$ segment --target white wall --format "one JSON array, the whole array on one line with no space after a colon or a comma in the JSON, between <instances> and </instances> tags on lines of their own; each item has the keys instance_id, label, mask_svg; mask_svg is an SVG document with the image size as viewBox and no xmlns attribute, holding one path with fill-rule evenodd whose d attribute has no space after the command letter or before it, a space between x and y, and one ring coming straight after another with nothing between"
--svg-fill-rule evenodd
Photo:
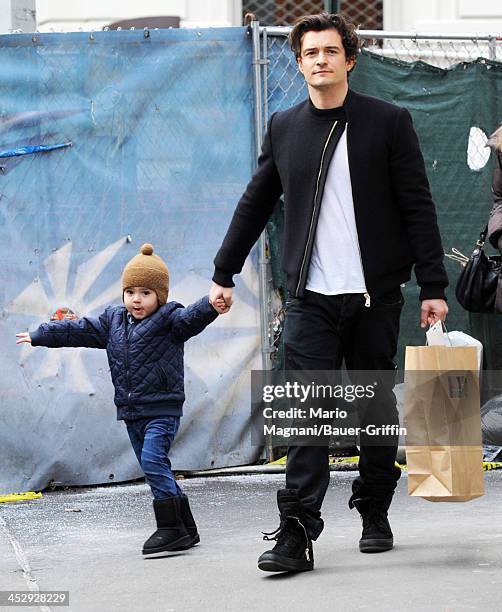
<instances>
[{"instance_id":1,"label":"white wall","mask_svg":"<svg viewBox=\"0 0 502 612\"><path fill-rule=\"evenodd\" d=\"M36 7L38 29L42 31L68 31L82 29L99 29L117 20L160 15L180 16L182 27L197 27L241 25L242 11L242 0L31 0L0 0L0 33L17 28L27 32L36 28L30 13ZM447 32L502 32L502 0L384 0L384 29L398 31Z\"/></svg>"},{"instance_id":2,"label":"white wall","mask_svg":"<svg viewBox=\"0 0 502 612\"><path fill-rule=\"evenodd\" d=\"M37 26L40 31L69 31L81 29L99 29L115 21L137 17L160 16L180 16L182 27L203 27L241 25L242 0L86 0L36 0L37 16Z\"/></svg>"},{"instance_id":3,"label":"white wall","mask_svg":"<svg viewBox=\"0 0 502 612\"><path fill-rule=\"evenodd\" d=\"M13 30L32 31L36 29L35 14L35 0L0 0L0 33L5 33Z\"/></svg>"},{"instance_id":4,"label":"white wall","mask_svg":"<svg viewBox=\"0 0 502 612\"><path fill-rule=\"evenodd\" d=\"M11 13L10 0L0 0L0 32L6 32L12 28L12 17Z\"/></svg>"},{"instance_id":5,"label":"white wall","mask_svg":"<svg viewBox=\"0 0 502 612\"><path fill-rule=\"evenodd\" d=\"M384 30L445 33L460 32L502 32L502 0L384 0Z\"/></svg>"}]
</instances>

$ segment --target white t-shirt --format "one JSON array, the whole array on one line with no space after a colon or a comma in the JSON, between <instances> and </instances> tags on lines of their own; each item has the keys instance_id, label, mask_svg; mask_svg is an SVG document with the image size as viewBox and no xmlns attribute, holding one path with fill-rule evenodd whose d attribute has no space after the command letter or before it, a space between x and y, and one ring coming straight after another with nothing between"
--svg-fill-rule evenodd
<instances>
[{"instance_id":1,"label":"white t-shirt","mask_svg":"<svg viewBox=\"0 0 502 612\"><path fill-rule=\"evenodd\" d=\"M349 293L367 293L366 289L357 233L347 151L346 128L338 143L329 166L324 189L313 248L306 289L326 295L333 295Z\"/></svg>"}]
</instances>

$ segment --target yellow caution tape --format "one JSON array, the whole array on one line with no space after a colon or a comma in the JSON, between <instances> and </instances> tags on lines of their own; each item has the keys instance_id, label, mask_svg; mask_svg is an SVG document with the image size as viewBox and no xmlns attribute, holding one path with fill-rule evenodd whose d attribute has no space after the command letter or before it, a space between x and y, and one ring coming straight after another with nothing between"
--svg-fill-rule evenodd
<instances>
[{"instance_id":1,"label":"yellow caution tape","mask_svg":"<svg viewBox=\"0 0 502 612\"><path fill-rule=\"evenodd\" d=\"M330 456L329 459L329 465L340 464L350 464L359 462L359 456L349 457L343 457L339 458ZM286 463L287 456L284 456L270 463L269 465L285 465Z\"/></svg>"},{"instance_id":2,"label":"yellow caution tape","mask_svg":"<svg viewBox=\"0 0 502 612\"><path fill-rule=\"evenodd\" d=\"M485 460L482 464L483 466L483 470L485 471L489 471L493 470L502 469L502 462L485 462ZM402 465L396 463L397 466L404 470L408 469L407 468L406 464Z\"/></svg>"},{"instance_id":3,"label":"yellow caution tape","mask_svg":"<svg viewBox=\"0 0 502 612\"><path fill-rule=\"evenodd\" d=\"M14 502L30 500L39 498L43 497L41 492L34 492L30 491L32 492L16 493L0 496L0 503L5 502Z\"/></svg>"},{"instance_id":4,"label":"yellow caution tape","mask_svg":"<svg viewBox=\"0 0 502 612\"><path fill-rule=\"evenodd\" d=\"M483 462L483 469L486 471L494 470L498 469L502 469L502 462Z\"/></svg>"},{"instance_id":5,"label":"yellow caution tape","mask_svg":"<svg viewBox=\"0 0 502 612\"><path fill-rule=\"evenodd\" d=\"M286 456L284 456L280 458L268 464L271 465L285 465L286 463Z\"/></svg>"}]
</instances>

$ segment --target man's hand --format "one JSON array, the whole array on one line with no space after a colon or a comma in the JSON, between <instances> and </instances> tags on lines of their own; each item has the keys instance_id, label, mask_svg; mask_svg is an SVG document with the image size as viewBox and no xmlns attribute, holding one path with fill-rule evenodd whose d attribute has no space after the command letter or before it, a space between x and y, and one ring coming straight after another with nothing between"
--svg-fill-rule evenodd
<instances>
[{"instance_id":1,"label":"man's hand","mask_svg":"<svg viewBox=\"0 0 502 612\"><path fill-rule=\"evenodd\" d=\"M210 289L209 296L209 301L216 310L221 314L223 314L229 311L233 302L233 287L223 287L213 282Z\"/></svg>"},{"instance_id":2,"label":"man's hand","mask_svg":"<svg viewBox=\"0 0 502 612\"><path fill-rule=\"evenodd\" d=\"M421 304L421 327L424 328L428 325L432 325L440 320L444 321L448 312L448 307L446 301L442 299L431 299L429 300L423 300Z\"/></svg>"},{"instance_id":3,"label":"man's hand","mask_svg":"<svg viewBox=\"0 0 502 612\"><path fill-rule=\"evenodd\" d=\"M26 343L30 343L31 345L31 338L29 332L21 332L16 334L16 344Z\"/></svg>"}]
</instances>

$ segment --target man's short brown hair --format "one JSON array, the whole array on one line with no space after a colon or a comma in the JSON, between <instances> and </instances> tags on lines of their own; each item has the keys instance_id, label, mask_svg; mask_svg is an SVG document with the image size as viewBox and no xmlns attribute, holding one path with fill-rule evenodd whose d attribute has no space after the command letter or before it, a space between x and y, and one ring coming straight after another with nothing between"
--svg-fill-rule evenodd
<instances>
[{"instance_id":1,"label":"man's short brown hair","mask_svg":"<svg viewBox=\"0 0 502 612\"><path fill-rule=\"evenodd\" d=\"M309 15L299 18L291 31L288 38L291 49L297 59L301 54L301 45L302 37L309 31L321 31L329 29L335 29L340 34L346 57L347 60L356 59L359 46L359 38L356 30L356 26L342 16L337 14L321 13L322 14Z\"/></svg>"}]
</instances>

